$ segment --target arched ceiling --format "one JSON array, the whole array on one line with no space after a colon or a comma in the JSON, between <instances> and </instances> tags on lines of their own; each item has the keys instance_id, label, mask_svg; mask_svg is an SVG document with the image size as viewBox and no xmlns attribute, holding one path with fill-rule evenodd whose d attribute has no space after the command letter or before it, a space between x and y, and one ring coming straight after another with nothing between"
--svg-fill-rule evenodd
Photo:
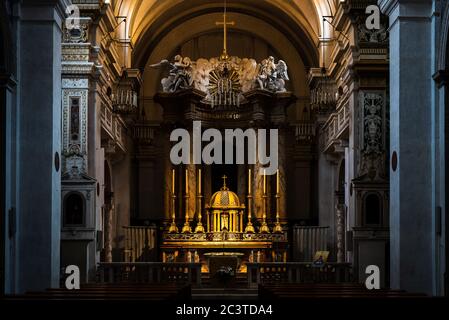
<instances>
[{"instance_id":1,"label":"arched ceiling","mask_svg":"<svg viewBox=\"0 0 449 320\"><path fill-rule=\"evenodd\" d=\"M208 14L219 13L223 11L223 0L113 0L112 4L115 16L127 16L127 21L120 26L117 31L120 38L127 38L131 39L133 50L130 64L134 67L143 68L151 53L161 40L174 29L189 20ZM228 12L247 16L259 19L271 25L284 35L297 50L306 66L319 66L319 60L318 48L319 38L323 33L326 38L332 32L328 24L324 25L325 30L322 30L322 16L332 14L335 10L334 0L227 0ZM203 32L208 32L217 27L209 22L203 25Z\"/></svg>"},{"instance_id":2,"label":"arched ceiling","mask_svg":"<svg viewBox=\"0 0 449 320\"><path fill-rule=\"evenodd\" d=\"M269 23L257 18L237 13L229 13L229 19L240 22L234 27L233 31L238 31L245 34L250 34L262 40L268 45L273 48L278 52L278 57L286 61L289 67L289 74L296 94L305 96L307 88L306 81L306 69L302 57L298 51L287 36L278 30ZM143 51L148 53L143 61L145 65L142 69L144 70L145 87L157 91L160 81L159 77L151 77L150 74L156 74L155 70L147 67L149 64L156 63L166 58L170 58L175 52L178 46L184 44L189 40L198 36L206 34L203 24L207 26L212 25L214 32L217 32L217 27L213 24L221 18L221 13L216 12L198 16L178 25L174 28L170 32L159 39L156 46L150 50ZM217 47L215 56L219 56L223 47ZM270 38L265 36L270 34ZM232 50L229 54L233 55ZM152 95L148 91L147 94Z\"/></svg>"},{"instance_id":3,"label":"arched ceiling","mask_svg":"<svg viewBox=\"0 0 449 320\"><path fill-rule=\"evenodd\" d=\"M145 113L149 119L160 119L161 111L152 98L160 89L161 72L148 66L164 59L171 59L173 54L191 40L219 32L220 28L214 22L222 20L224 0L110 0L112 9L119 23L121 17L126 17L126 22L120 24L116 30L115 38L130 39L131 49L125 49L128 67L140 69L143 73L144 85L140 91L144 102ZM290 76L289 88L298 97L308 97L307 68L320 66L320 55L319 50L321 37L331 38L333 31L329 24L322 24L323 16L333 15L335 11L335 3L343 0L227 0L228 19L235 21L235 25L229 28L229 35L244 34L253 39L258 39L279 54L278 58L287 62ZM306 100L298 99L295 108L290 108L289 115L292 119L302 119L302 114L308 110ZM221 48L217 48L216 57L221 53Z\"/></svg>"}]
</instances>

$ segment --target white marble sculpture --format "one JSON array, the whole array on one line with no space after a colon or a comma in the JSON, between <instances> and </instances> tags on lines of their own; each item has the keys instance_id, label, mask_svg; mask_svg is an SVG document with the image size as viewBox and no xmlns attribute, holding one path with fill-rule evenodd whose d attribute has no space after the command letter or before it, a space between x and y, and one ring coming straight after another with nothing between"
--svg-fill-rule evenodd
<instances>
[{"instance_id":1,"label":"white marble sculpture","mask_svg":"<svg viewBox=\"0 0 449 320\"><path fill-rule=\"evenodd\" d=\"M174 63L171 63L167 60L163 60L156 64L149 66L153 68L169 67L169 75L161 80L162 87L164 92L175 92L182 89L186 89L192 87L192 63L190 58L177 55L174 59Z\"/></svg>"},{"instance_id":2,"label":"white marble sculpture","mask_svg":"<svg viewBox=\"0 0 449 320\"><path fill-rule=\"evenodd\" d=\"M169 75L161 80L162 87L164 92L175 92L183 89L194 88L203 92L210 96L209 92L210 84L210 75L213 70L221 70L226 67L235 71L238 73L240 92L244 93L258 88L274 92L285 92L286 81L289 80L287 69L287 65L284 60L280 60L276 64L274 57L270 56L259 64L254 59L244 58L243 59L233 56L225 61L215 58L207 59L201 58L196 61L191 61L190 58L176 55L173 64L167 60L163 60L156 64L149 66L155 68L169 68Z\"/></svg>"}]
</instances>

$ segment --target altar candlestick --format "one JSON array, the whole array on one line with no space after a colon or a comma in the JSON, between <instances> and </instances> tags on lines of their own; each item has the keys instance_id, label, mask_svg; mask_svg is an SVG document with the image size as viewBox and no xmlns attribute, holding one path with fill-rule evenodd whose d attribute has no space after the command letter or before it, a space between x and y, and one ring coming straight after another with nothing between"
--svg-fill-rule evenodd
<instances>
[{"instance_id":1,"label":"altar candlestick","mask_svg":"<svg viewBox=\"0 0 449 320\"><path fill-rule=\"evenodd\" d=\"M251 191L252 171L253 170L249 169L248 174L248 193L247 197L248 203L248 222L246 227L245 230L246 233L254 233L255 231L251 221L252 219L252 212L251 214L252 208L252 198ZM244 216L241 216L241 220L243 217Z\"/></svg>"},{"instance_id":2,"label":"altar candlestick","mask_svg":"<svg viewBox=\"0 0 449 320\"><path fill-rule=\"evenodd\" d=\"M279 169L277 169L277 178L276 189L276 193L279 194L280 186L280 182Z\"/></svg>"},{"instance_id":3,"label":"altar candlestick","mask_svg":"<svg viewBox=\"0 0 449 320\"><path fill-rule=\"evenodd\" d=\"M185 217L185 221L184 225L182 229L182 233L191 233L192 230L191 229L189 222L189 198L188 179L188 169L186 169L185 172Z\"/></svg>"},{"instance_id":4,"label":"altar candlestick","mask_svg":"<svg viewBox=\"0 0 449 320\"><path fill-rule=\"evenodd\" d=\"M251 169L249 169L248 178L248 194L251 194Z\"/></svg>"},{"instance_id":5,"label":"altar candlestick","mask_svg":"<svg viewBox=\"0 0 449 320\"><path fill-rule=\"evenodd\" d=\"M175 194L175 169L172 169L172 194Z\"/></svg>"},{"instance_id":6,"label":"altar candlestick","mask_svg":"<svg viewBox=\"0 0 449 320\"><path fill-rule=\"evenodd\" d=\"M176 196L175 193L175 169L172 169L172 196L171 194L172 202L172 220L171 224L169 228L169 233L177 233L178 231L178 229L176 225L175 203Z\"/></svg>"},{"instance_id":7,"label":"altar candlestick","mask_svg":"<svg viewBox=\"0 0 449 320\"><path fill-rule=\"evenodd\" d=\"M199 169L198 172L198 193L201 194L201 169Z\"/></svg>"},{"instance_id":8,"label":"altar candlestick","mask_svg":"<svg viewBox=\"0 0 449 320\"><path fill-rule=\"evenodd\" d=\"M273 230L274 233L283 233L283 229L280 223L280 181L280 177L279 168L277 171L276 196L276 219L275 226Z\"/></svg>"},{"instance_id":9,"label":"altar candlestick","mask_svg":"<svg viewBox=\"0 0 449 320\"><path fill-rule=\"evenodd\" d=\"M262 222L260 230L261 233L268 233L270 232L266 221L267 200L266 187L266 170L264 169L263 188L263 197L262 195L263 201L263 209Z\"/></svg>"},{"instance_id":10,"label":"altar candlestick","mask_svg":"<svg viewBox=\"0 0 449 320\"><path fill-rule=\"evenodd\" d=\"M266 171L264 168L263 181L263 193L266 194Z\"/></svg>"},{"instance_id":11,"label":"altar candlestick","mask_svg":"<svg viewBox=\"0 0 449 320\"><path fill-rule=\"evenodd\" d=\"M185 172L185 192L187 195L189 191L188 190L188 169L186 169Z\"/></svg>"},{"instance_id":12,"label":"altar candlestick","mask_svg":"<svg viewBox=\"0 0 449 320\"><path fill-rule=\"evenodd\" d=\"M195 228L195 233L203 233L206 231L205 230L202 224L202 211L201 213L202 208L202 204L201 185L201 169L198 169L198 187L197 202L197 206L198 222L196 227Z\"/></svg>"}]
</instances>

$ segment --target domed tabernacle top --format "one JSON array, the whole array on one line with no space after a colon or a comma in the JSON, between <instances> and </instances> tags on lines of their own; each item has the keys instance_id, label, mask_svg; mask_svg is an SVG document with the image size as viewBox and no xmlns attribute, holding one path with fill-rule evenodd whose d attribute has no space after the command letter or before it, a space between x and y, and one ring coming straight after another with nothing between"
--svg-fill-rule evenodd
<instances>
[{"instance_id":1,"label":"domed tabernacle top","mask_svg":"<svg viewBox=\"0 0 449 320\"><path fill-rule=\"evenodd\" d=\"M238 197L234 192L230 191L228 187L226 185L226 177L224 176L223 178L224 182L223 187L218 191L213 194L210 200L210 207L213 208L233 208L240 207L240 201Z\"/></svg>"}]
</instances>

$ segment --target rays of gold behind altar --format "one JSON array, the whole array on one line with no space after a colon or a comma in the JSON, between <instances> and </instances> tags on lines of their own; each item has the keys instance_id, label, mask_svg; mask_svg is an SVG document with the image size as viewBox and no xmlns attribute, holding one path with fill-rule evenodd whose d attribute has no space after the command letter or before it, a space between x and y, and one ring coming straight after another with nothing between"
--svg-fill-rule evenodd
<instances>
[{"instance_id":1,"label":"rays of gold behind altar","mask_svg":"<svg viewBox=\"0 0 449 320\"><path fill-rule=\"evenodd\" d=\"M223 26L223 50L221 56L208 59L201 58L194 62L188 57L176 55L173 62L164 59L158 63L150 65L154 68L168 68L168 75L161 80L162 91L172 93L188 89L196 89L206 94L203 103L210 104L211 108L220 107L239 107L241 102L245 100L243 94L256 89L266 90L275 93L286 92L286 83L289 79L287 63L282 60L275 62L275 58L271 56L258 63L254 59L229 56L227 48L227 35L228 26L234 26L236 22L227 20L226 1L225 3L223 21L216 22L216 26Z\"/></svg>"}]
</instances>

